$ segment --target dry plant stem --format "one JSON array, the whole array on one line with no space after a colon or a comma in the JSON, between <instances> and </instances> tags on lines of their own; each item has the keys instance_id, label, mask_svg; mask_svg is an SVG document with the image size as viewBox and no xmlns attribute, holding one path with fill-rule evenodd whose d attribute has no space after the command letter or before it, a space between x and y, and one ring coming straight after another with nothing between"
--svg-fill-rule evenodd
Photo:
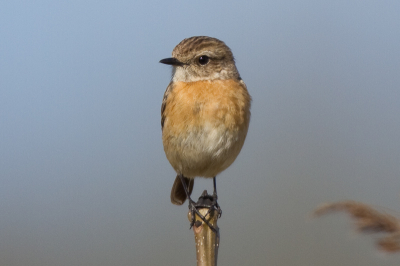
<instances>
[{"instance_id":1,"label":"dry plant stem","mask_svg":"<svg viewBox=\"0 0 400 266\"><path fill-rule=\"evenodd\" d=\"M217 262L219 243L219 229L217 223L218 215L216 211L211 211L205 218L208 220L209 224L215 228L217 232L216 234L196 213L195 216L195 223L193 227L195 238L196 252L197 262L197 266L216 266ZM207 214L209 208L198 208L198 210L203 216ZM188 214L189 221L193 220L192 219L192 215L190 210Z\"/></svg>"},{"instance_id":2,"label":"dry plant stem","mask_svg":"<svg viewBox=\"0 0 400 266\"><path fill-rule=\"evenodd\" d=\"M314 214L318 216L331 212L338 211L343 211L349 213L355 221L358 230L367 233L384 233L384 235L379 237L376 242L379 249L385 252L391 253L400 252L400 220L396 217L386 213L378 211L369 205L360 202L350 201L344 201L332 203L324 204L320 206L315 210Z\"/></svg>"}]
</instances>

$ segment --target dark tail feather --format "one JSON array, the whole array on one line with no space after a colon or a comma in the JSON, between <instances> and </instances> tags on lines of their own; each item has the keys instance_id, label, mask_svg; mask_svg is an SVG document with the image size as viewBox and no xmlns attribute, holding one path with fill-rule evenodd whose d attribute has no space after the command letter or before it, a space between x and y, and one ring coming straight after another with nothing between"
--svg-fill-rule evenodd
<instances>
[{"instance_id":1,"label":"dark tail feather","mask_svg":"<svg viewBox=\"0 0 400 266\"><path fill-rule=\"evenodd\" d=\"M179 175L177 175L175 180L171 191L171 202L176 205L181 205L186 201L187 197ZM184 177L184 181L188 189L189 195L190 196L192 192L194 183L194 178L188 178Z\"/></svg>"}]
</instances>

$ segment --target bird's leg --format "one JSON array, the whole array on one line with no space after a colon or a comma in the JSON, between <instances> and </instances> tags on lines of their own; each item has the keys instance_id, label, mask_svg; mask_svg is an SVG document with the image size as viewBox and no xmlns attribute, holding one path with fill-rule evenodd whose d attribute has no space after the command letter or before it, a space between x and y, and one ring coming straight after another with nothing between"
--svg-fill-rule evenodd
<instances>
[{"instance_id":1,"label":"bird's leg","mask_svg":"<svg viewBox=\"0 0 400 266\"><path fill-rule=\"evenodd\" d=\"M185 180L184 182L184 178L183 174L179 174L180 179L188 200L189 202L189 209L192 215L192 220L190 224L190 228L192 228L195 222L195 212L204 222L205 220L205 219L196 208L196 203L191 199Z\"/></svg>"},{"instance_id":2,"label":"bird's leg","mask_svg":"<svg viewBox=\"0 0 400 266\"><path fill-rule=\"evenodd\" d=\"M217 197L216 181L216 177L213 177L213 189L214 187L213 196L213 202L212 207L214 207L214 208L217 212L218 213L218 217L221 217L222 213L222 211L220 207L217 202L218 196Z\"/></svg>"},{"instance_id":3,"label":"bird's leg","mask_svg":"<svg viewBox=\"0 0 400 266\"><path fill-rule=\"evenodd\" d=\"M218 197L217 195L216 182L216 177L213 177L213 193L211 197L211 204L210 204L208 212L205 214L205 218L212 210L216 210L217 212L218 218L220 218L222 214L222 211L217 201Z\"/></svg>"},{"instance_id":4,"label":"bird's leg","mask_svg":"<svg viewBox=\"0 0 400 266\"><path fill-rule=\"evenodd\" d=\"M208 221L205 217L208 215L213 208L215 200L215 204L217 199L213 200L211 205L207 207L209 207L209 208L208 212L203 216L197 209L197 207L205 207L201 205L199 205L191 199L189 194L188 189L184 180L183 174L179 174L180 179L189 202L189 209L191 213L191 219L190 228L192 228L195 223L195 214L197 214L214 232L218 232L217 231ZM214 192L216 195L215 187L214 185ZM220 212L218 212L218 213L220 217ZM214 184L215 186L215 181Z\"/></svg>"}]
</instances>

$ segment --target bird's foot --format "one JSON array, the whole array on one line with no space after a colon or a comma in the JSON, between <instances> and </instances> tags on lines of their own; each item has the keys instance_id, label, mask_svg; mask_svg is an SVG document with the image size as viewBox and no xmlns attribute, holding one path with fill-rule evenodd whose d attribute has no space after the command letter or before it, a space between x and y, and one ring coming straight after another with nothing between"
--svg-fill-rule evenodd
<instances>
[{"instance_id":1,"label":"bird's foot","mask_svg":"<svg viewBox=\"0 0 400 266\"><path fill-rule=\"evenodd\" d=\"M218 230L213 226L209 223L209 217L208 219L206 218L212 211L216 211L218 216L216 217L220 218L222 214L222 210L217 202L217 195L214 191L213 195L209 195L206 190L204 190L197 203L195 202L190 198L189 199L189 209L191 213L191 220L190 227L191 229L194 225L197 227L201 225L201 222L195 220L195 214L197 214L201 219L201 220L209 226L211 230L217 233ZM198 210L200 208L208 208L208 209L207 213L203 216Z\"/></svg>"}]
</instances>

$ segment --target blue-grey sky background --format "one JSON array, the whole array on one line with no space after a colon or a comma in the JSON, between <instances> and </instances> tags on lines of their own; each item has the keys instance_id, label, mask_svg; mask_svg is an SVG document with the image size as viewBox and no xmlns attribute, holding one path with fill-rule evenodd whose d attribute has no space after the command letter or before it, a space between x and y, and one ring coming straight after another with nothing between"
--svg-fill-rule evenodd
<instances>
[{"instance_id":1,"label":"blue-grey sky background","mask_svg":"<svg viewBox=\"0 0 400 266\"><path fill-rule=\"evenodd\" d=\"M171 68L157 62L171 55L173 47L186 37L205 35L220 38L233 50L240 73L253 98L251 125L245 145L235 163L217 178L219 201L223 211L219 224L222 231L218 265L399 265L400 255L382 256L374 247L374 238L354 233L352 224L346 215L332 215L317 219L310 218L310 214L319 203L349 199L360 201L400 212L400 1L117 1L41 1L1 1L0 9L0 266L98 265L195 265L194 233L189 230L186 204L180 207L171 204L169 197L175 174L164 155L161 139L160 108L164 91L170 80ZM212 180L196 180L194 199L205 189L212 190Z\"/></svg>"}]
</instances>

